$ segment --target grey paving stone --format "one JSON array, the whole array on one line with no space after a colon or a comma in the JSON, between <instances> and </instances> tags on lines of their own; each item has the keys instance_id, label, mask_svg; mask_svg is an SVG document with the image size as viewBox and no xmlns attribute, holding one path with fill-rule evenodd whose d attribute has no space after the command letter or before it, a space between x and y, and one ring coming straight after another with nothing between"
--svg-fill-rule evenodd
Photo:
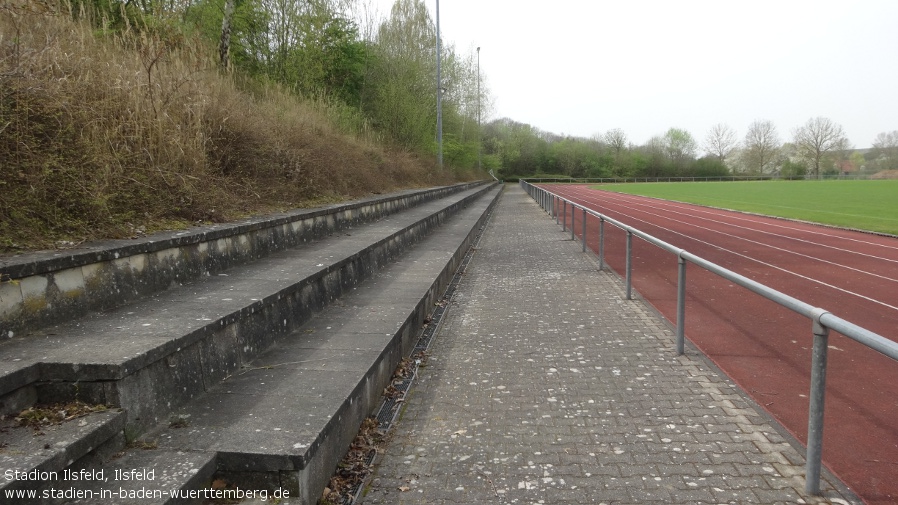
<instances>
[{"instance_id":1,"label":"grey paving stone","mask_svg":"<svg viewBox=\"0 0 898 505\"><path fill-rule=\"evenodd\" d=\"M380 459L363 504L533 503L538 504L595 503L834 503L861 503L836 481L823 481L823 498L804 494L803 458L718 370L696 355L676 356L673 333L640 301L625 301L623 286L615 275L598 270L594 256L585 253L517 186L507 186L431 346L429 363L421 370L385 453Z\"/></svg>"}]
</instances>

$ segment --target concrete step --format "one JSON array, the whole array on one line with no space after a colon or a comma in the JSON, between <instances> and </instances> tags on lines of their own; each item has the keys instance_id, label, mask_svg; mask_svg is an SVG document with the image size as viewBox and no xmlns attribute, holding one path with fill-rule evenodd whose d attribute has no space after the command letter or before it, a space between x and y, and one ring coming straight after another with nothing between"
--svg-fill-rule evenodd
<instances>
[{"instance_id":1,"label":"concrete step","mask_svg":"<svg viewBox=\"0 0 898 505\"><path fill-rule=\"evenodd\" d=\"M477 198L484 189L477 188L432 201L373 223L271 255L244 266L201 279L103 313L96 313L70 323L41 329L28 336L0 341L0 399L25 398L45 403L76 400L122 407L127 411L129 426L137 429L155 424L166 417L169 409L203 391L206 386L213 385L283 335L435 227L454 212Z\"/></svg>"},{"instance_id":2,"label":"concrete step","mask_svg":"<svg viewBox=\"0 0 898 505\"><path fill-rule=\"evenodd\" d=\"M33 330L79 318L91 311L104 311L161 291L253 261L279 251L329 236L340 231L375 221L421 204L478 186L483 183L469 183L450 186L397 192L313 209L303 209L230 223L199 226L188 229L122 239L90 242L67 249L0 256L0 340L28 334Z\"/></svg>"},{"instance_id":3,"label":"concrete step","mask_svg":"<svg viewBox=\"0 0 898 505\"><path fill-rule=\"evenodd\" d=\"M252 368L251 361L285 335L294 335L297 328L329 303L347 293L432 230L466 206L479 208L496 198L497 188L479 187L429 202L371 224L358 226L327 238L273 254L250 263L106 312L34 332L26 338L10 339L0 344L0 396L7 404L16 403L80 400L117 406L123 428L109 439L130 439L148 428L169 427L171 415L187 401L206 406L214 395L206 394L224 379L233 380ZM191 473L173 470L165 475L190 477L182 479L178 489L192 489L204 480L195 476L216 469L235 472L230 450L183 445L163 445L175 453L186 450L191 455L177 463L195 470ZM277 462L278 486L299 493L325 483L330 470L301 473L311 467L308 461L291 454L288 466ZM351 428L343 428L341 406L326 424L354 433L373 400L353 399L358 393L342 391L340 403L367 405L367 410L353 410ZM109 463L126 472L142 465L140 452L129 451L125 457ZM6 467L25 470L32 464L1 447ZM390 319L406 337L423 315L406 316L406 322ZM253 462L243 473L273 483L265 468ZM344 439L325 430L324 439L339 440L338 444L310 441L308 447L337 447ZM392 367L369 374L365 381L392 373ZM309 383L316 384L323 376L311 373ZM85 455L71 455L68 464L81 460ZM374 398L376 387L362 396ZM84 442L74 441L71 447L85 447ZM0 444L6 443L6 433L0 433ZM174 461L178 458L163 456L161 460ZM29 486L17 481L13 486Z\"/></svg>"},{"instance_id":4,"label":"concrete step","mask_svg":"<svg viewBox=\"0 0 898 505\"><path fill-rule=\"evenodd\" d=\"M493 192L459 213L421 242L291 332L254 360L226 378L202 396L172 413L177 422L160 423L142 438L168 454L178 451L194 456L204 454L203 461L215 459L215 480L231 489L266 497L289 496L289 503L314 504L363 421L376 408L398 362L412 351L425 321L440 298L495 201L499 190ZM117 468L141 468L141 462L130 457L145 457L143 451L132 451L112 464ZM182 458L172 458L169 464L155 463L156 473L167 472L170 466L183 465ZM184 495L204 493L186 482L180 492ZM168 503L162 500L142 503Z\"/></svg>"},{"instance_id":5,"label":"concrete step","mask_svg":"<svg viewBox=\"0 0 898 505\"><path fill-rule=\"evenodd\" d=\"M60 502L69 504L90 504L113 503L120 505L145 505L149 504L176 505L207 502L204 490L209 489L216 469L216 454L209 452L194 452L148 448L130 449L126 455L106 462L102 467L97 467L96 471L103 471L104 480L92 480L80 482L66 487L72 496ZM210 503L234 503L222 500Z\"/></svg>"},{"instance_id":6,"label":"concrete step","mask_svg":"<svg viewBox=\"0 0 898 505\"><path fill-rule=\"evenodd\" d=\"M60 423L48 423L35 427L21 427L13 419L4 419L0 425L3 443L0 447L0 503L51 503L55 492L68 487L73 478L81 475L77 470L94 467L125 447L124 434L125 414L119 408L99 412L88 413ZM48 500L41 501L40 496L46 496ZM29 497L31 492L36 493L36 497Z\"/></svg>"}]
</instances>

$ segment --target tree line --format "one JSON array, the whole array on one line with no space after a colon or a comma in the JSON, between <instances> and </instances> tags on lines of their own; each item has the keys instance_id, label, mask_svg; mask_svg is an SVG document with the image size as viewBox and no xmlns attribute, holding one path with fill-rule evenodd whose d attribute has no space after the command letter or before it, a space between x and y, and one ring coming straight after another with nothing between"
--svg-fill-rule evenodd
<instances>
[{"instance_id":1,"label":"tree line","mask_svg":"<svg viewBox=\"0 0 898 505\"><path fill-rule=\"evenodd\" d=\"M872 149L857 150L852 148L841 126L826 118L816 117L792 131L791 141L784 143L772 121L760 120L751 123L742 138L727 124L714 124L701 142L685 129L672 128L640 145L632 144L622 129L612 129L588 138L555 135L504 117L484 125L484 153L503 176L538 175L602 178L661 177L711 177L741 175L795 178L832 176L849 173L871 173L898 169L898 131L880 133L874 140Z\"/></svg>"},{"instance_id":2,"label":"tree line","mask_svg":"<svg viewBox=\"0 0 898 505\"><path fill-rule=\"evenodd\" d=\"M303 97L327 102L338 123L351 134L361 132L402 149L423 154L436 154L437 107L436 26L423 0L396 0L387 18L374 17L362 0L74 0L74 12L92 11L102 31L134 29L174 45L185 36L198 36L215 48L222 70L235 73L249 90L261 82L275 82ZM841 126L826 118L813 118L792 132L791 138L784 142L772 121L760 120L750 123L743 137L727 124L714 125L701 142L682 128L671 128L640 145L632 143L620 128L585 138L559 135L503 117L481 125L480 118L487 115L492 102L473 53L462 53L449 43L441 44L443 155L449 167L469 168L480 165L503 176L546 174L580 177L630 177L768 175L789 177L824 176L859 170L874 171L898 168L898 131L879 134L869 151L852 150Z\"/></svg>"}]
</instances>

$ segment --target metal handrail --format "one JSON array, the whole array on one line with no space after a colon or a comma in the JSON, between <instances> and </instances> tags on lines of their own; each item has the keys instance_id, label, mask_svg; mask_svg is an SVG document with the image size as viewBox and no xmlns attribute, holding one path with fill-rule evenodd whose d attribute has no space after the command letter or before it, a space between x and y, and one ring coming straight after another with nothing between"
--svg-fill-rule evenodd
<instances>
[{"instance_id":1,"label":"metal handrail","mask_svg":"<svg viewBox=\"0 0 898 505\"><path fill-rule=\"evenodd\" d=\"M686 263L691 263L749 290L811 320L814 339L812 353L811 382L806 463L806 492L813 495L820 495L820 482L826 369L829 331L833 330L886 356L898 361L898 343L791 296L748 278L601 213L580 205L583 215L582 239L584 253L586 249L586 216L591 215L599 219L599 270L604 268L604 223L609 223L627 232L626 272L625 277L627 299L631 299L632 285L632 239L634 235L660 248L676 255L678 259L678 283L676 337L678 354L684 354L685 336ZM574 202L521 179L520 184L531 197L565 229L567 216L567 205L571 206L571 233L574 238L574 212L577 206ZM558 205L563 206L563 213L559 212Z\"/></svg>"}]
</instances>

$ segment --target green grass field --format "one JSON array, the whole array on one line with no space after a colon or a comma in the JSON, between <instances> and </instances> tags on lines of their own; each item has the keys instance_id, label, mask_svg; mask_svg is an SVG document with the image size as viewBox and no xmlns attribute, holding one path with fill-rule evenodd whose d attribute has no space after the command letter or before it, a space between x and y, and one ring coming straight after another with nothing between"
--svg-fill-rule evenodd
<instances>
[{"instance_id":1,"label":"green grass field","mask_svg":"<svg viewBox=\"0 0 898 505\"><path fill-rule=\"evenodd\" d=\"M838 180L834 181L765 181L606 184L592 187L599 189L744 211L898 235L898 180Z\"/></svg>"}]
</instances>

